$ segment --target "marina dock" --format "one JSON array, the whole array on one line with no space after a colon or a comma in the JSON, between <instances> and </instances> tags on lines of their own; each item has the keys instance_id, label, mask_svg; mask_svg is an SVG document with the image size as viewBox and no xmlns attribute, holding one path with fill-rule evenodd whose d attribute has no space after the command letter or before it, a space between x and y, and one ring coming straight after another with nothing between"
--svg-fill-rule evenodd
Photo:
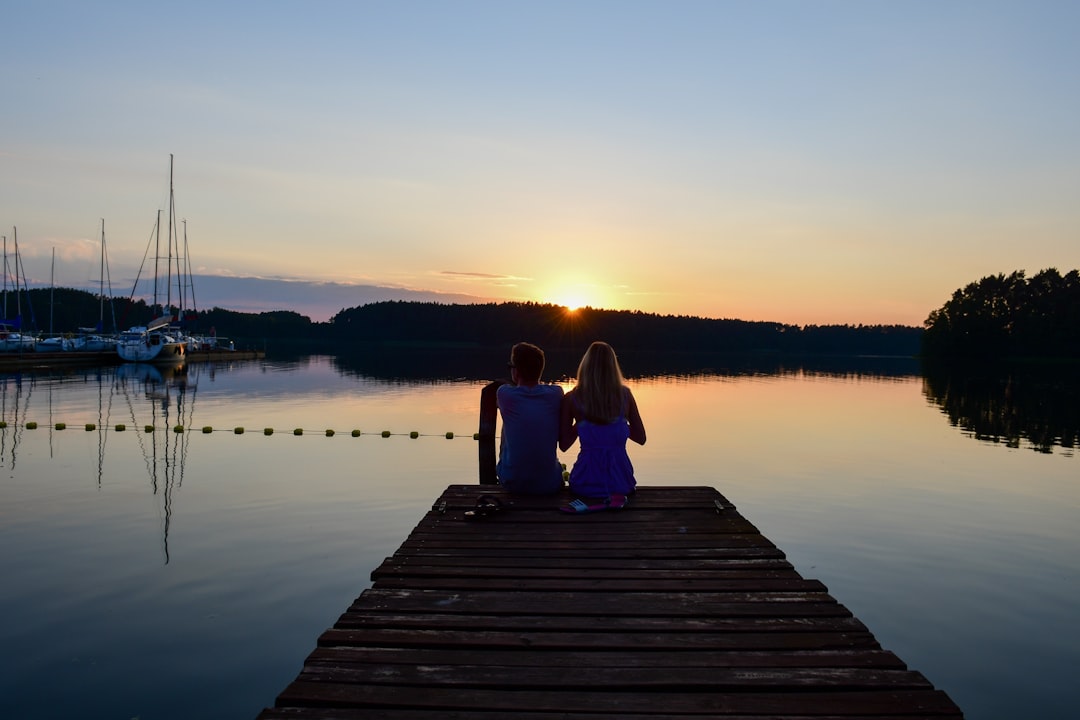
<instances>
[{"instance_id":1,"label":"marina dock","mask_svg":"<svg viewBox=\"0 0 1080 720\"><path fill-rule=\"evenodd\" d=\"M119 365L123 362L115 352L83 352L79 351L45 352L28 351L0 353L0 372L16 372L34 370L50 370L86 367ZM252 350L201 350L187 352L184 362L189 363L233 361L265 358L265 352Z\"/></svg>"},{"instance_id":2,"label":"marina dock","mask_svg":"<svg viewBox=\"0 0 1080 720\"><path fill-rule=\"evenodd\" d=\"M647 717L658 720L680 717L747 718L962 718L962 713L946 694L879 644L870 630L832 596L820 581L803 578L777 548L712 487L640 487L625 508L574 516L558 510L574 497L519 497L488 485L453 485L447 488L396 552L371 573L373 583L319 639L296 678L258 720L376 718L552 718ZM486 515L469 516L481 495L494 496L502 506Z\"/></svg>"}]
</instances>

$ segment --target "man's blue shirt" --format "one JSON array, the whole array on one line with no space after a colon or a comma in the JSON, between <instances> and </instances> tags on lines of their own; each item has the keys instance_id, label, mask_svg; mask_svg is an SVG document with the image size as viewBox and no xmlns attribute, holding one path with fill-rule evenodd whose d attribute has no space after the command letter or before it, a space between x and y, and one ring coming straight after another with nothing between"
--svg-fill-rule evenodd
<instances>
[{"instance_id":1,"label":"man's blue shirt","mask_svg":"<svg viewBox=\"0 0 1080 720\"><path fill-rule=\"evenodd\" d=\"M497 402L502 418L502 433L497 472L500 483L512 492L527 494L545 494L558 492L562 485L562 469L556 453L559 433L560 409L563 391L559 385L540 384L532 387L508 385L500 386L497 391Z\"/></svg>"}]
</instances>

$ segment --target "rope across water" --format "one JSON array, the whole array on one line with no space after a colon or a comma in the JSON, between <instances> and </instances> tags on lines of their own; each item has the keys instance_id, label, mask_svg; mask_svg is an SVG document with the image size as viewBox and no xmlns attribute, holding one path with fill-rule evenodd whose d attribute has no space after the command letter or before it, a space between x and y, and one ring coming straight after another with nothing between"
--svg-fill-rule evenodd
<instances>
[{"instance_id":1,"label":"rope across water","mask_svg":"<svg viewBox=\"0 0 1080 720\"><path fill-rule=\"evenodd\" d=\"M412 439L431 437L441 437L447 439L454 439L460 435L450 431L441 434L423 433L412 431L405 433L386 430L375 432L353 429L349 431L340 431L333 429L310 431L300 428L295 428L288 432L295 436L300 436L310 433L331 437L341 434L353 437L374 436L385 438L396 436L407 436ZM211 426L203 426L199 428L189 428L179 424L164 428L147 424L139 428L146 433L161 431L171 431L178 434L200 432L207 435L216 432L226 432L236 435L241 435L247 432L246 427L238 426L231 429L215 428ZM117 424L110 427L102 425L100 429L125 432L130 428L125 424ZM39 429L39 423L35 421L27 421L21 426L28 430ZM96 423L84 423L85 431L94 431L100 428ZM51 426L58 431L68 429L67 423L57 422ZM268 427L261 430L263 434L269 436L279 432L274 428ZM0 431L14 427L6 421L0 421ZM471 433L472 440L479 440L480 433ZM461 435L469 438L469 432Z\"/></svg>"}]
</instances>

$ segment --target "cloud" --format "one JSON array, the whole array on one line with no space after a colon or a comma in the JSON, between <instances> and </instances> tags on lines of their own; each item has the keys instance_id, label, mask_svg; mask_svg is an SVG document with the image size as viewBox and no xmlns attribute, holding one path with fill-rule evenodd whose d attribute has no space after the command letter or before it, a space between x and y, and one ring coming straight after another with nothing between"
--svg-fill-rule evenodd
<instances>
[{"instance_id":1,"label":"cloud","mask_svg":"<svg viewBox=\"0 0 1080 720\"><path fill-rule=\"evenodd\" d=\"M437 273L440 275L458 279L468 280L472 279L479 280L488 280L495 281L499 283L525 281L531 281L531 278L502 274L498 274L475 272L469 272L444 270Z\"/></svg>"},{"instance_id":2,"label":"cloud","mask_svg":"<svg viewBox=\"0 0 1080 720\"><path fill-rule=\"evenodd\" d=\"M211 275L193 275L192 280L195 310L207 310L217 307L234 311L255 313L275 311L293 311L306 316L317 322L324 322L341 310L382 301L401 301L434 302L450 304L470 304L492 302L492 298L460 293L452 293L372 285L250 277ZM86 291L97 292L97 287L81 287Z\"/></svg>"}]
</instances>

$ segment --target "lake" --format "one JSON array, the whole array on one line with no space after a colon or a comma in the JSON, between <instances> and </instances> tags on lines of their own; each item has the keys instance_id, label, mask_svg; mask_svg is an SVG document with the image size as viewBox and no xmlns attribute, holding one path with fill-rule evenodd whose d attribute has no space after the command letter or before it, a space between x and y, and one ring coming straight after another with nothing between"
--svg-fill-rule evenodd
<instances>
[{"instance_id":1,"label":"lake","mask_svg":"<svg viewBox=\"0 0 1080 720\"><path fill-rule=\"evenodd\" d=\"M478 400L485 382L504 373L505 353L475 358L417 350L408 357L323 357L192 365L178 373L132 365L58 373L0 375L0 716L7 718L254 718L295 677L317 638L369 584L369 572L396 549L447 485L476 482ZM640 358L622 357L649 433L648 445L629 448L640 485L713 485L785 552L803 577L820 579L892 651L952 697L971 719L1075 717L1080 695L1075 679L1080 657L1080 459L1076 458L1078 391L1076 372L926 374L914 361L887 359L806 363ZM547 377L572 372L572 360L560 358Z\"/></svg>"}]
</instances>

